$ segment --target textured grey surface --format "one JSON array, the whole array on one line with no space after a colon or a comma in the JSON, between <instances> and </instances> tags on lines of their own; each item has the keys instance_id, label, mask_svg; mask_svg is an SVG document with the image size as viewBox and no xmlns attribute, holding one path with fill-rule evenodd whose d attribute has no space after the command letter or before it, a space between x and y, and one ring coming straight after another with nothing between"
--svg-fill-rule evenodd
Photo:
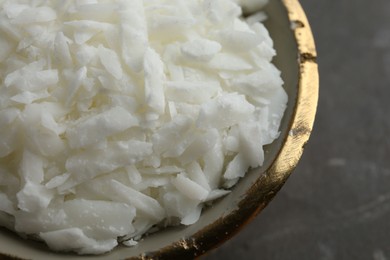
<instances>
[{"instance_id":1,"label":"textured grey surface","mask_svg":"<svg viewBox=\"0 0 390 260\"><path fill-rule=\"evenodd\" d=\"M250 224L231 240L201 259L209 260L220 259L256 259L273 260L286 259L309 260L362 259L385 260L390 259L390 90L390 0L385 0L300 0L309 19L316 39L319 61L321 82L319 108L314 132L298 167L287 183L271 204Z\"/></svg>"}]
</instances>

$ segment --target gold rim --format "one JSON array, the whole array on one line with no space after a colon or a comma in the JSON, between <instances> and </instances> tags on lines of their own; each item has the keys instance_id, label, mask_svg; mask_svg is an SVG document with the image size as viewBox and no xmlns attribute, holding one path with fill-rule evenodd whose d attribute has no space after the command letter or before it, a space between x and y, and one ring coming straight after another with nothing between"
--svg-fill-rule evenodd
<instances>
[{"instance_id":1,"label":"gold rim","mask_svg":"<svg viewBox=\"0 0 390 260\"><path fill-rule=\"evenodd\" d=\"M245 197L238 205L237 210L226 216L220 218L210 225L195 234L189 238L184 239L156 252L149 253L138 258L131 259L182 259L193 258L201 255L218 246L231 237L263 210L281 188L288 178L296 166L310 137L314 122L318 100L319 81L318 68L316 60L317 55L314 40L311 29L305 14L298 0L281 0L286 8L290 22L291 21L295 37L298 47L299 74L298 91L296 103L290 126L290 132L287 136L278 155L272 164L265 172L252 186L247 192Z\"/></svg>"}]
</instances>

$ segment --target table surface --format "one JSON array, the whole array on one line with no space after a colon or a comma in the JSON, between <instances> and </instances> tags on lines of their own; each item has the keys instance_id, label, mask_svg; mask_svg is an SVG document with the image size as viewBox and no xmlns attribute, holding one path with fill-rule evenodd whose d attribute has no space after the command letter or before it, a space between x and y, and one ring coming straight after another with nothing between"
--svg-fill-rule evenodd
<instances>
[{"instance_id":1,"label":"table surface","mask_svg":"<svg viewBox=\"0 0 390 260\"><path fill-rule=\"evenodd\" d=\"M265 260L290 259L309 260L362 259L385 260L390 259L390 74L390 0L385 0L300 0L309 20L315 37L319 57L320 83L320 96L318 112L314 131L300 163L295 171L281 191L271 203L258 217L231 240L201 259L207 260L220 259L261 259Z\"/></svg>"}]
</instances>

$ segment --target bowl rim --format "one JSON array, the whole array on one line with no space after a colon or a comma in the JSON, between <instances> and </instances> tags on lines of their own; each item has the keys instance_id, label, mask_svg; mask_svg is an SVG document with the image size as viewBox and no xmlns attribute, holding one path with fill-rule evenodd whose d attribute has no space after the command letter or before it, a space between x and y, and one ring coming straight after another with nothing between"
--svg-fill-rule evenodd
<instances>
[{"instance_id":1,"label":"bowl rim","mask_svg":"<svg viewBox=\"0 0 390 260\"><path fill-rule=\"evenodd\" d=\"M198 257L207 253L212 249L219 246L232 237L241 229L255 218L268 204L282 187L289 177L297 165L299 160L308 141L313 128L319 95L319 79L316 48L314 38L308 20L304 11L298 0L280 0L286 9L298 50L298 61L299 77L298 81L296 102L289 126L290 131L282 142L282 146L275 159L271 164L257 180L253 184L245 194L245 196L239 203L236 210L226 215L192 235L154 252L149 252L140 256L127 258L128 260L163 259L181 259ZM221 239L215 237L215 234L224 234L225 236Z\"/></svg>"},{"instance_id":2,"label":"bowl rim","mask_svg":"<svg viewBox=\"0 0 390 260\"><path fill-rule=\"evenodd\" d=\"M176 259L193 258L204 254L212 249L217 247L229 239L261 212L274 197L284 184L297 165L312 131L318 102L319 82L317 59L317 54L311 29L305 13L298 0L277 0L282 2L287 12L298 48L298 57L299 79L297 89L296 103L293 112L289 126L290 131L282 142L282 146L275 159L259 178L254 182L245 194L245 197L237 204L237 209L219 219L190 236L158 250L154 252L149 252L136 257L125 258L128 259ZM10 256L0 252L0 257L8 259L20 259L14 256ZM224 234L223 238L216 238L214 234Z\"/></svg>"}]
</instances>

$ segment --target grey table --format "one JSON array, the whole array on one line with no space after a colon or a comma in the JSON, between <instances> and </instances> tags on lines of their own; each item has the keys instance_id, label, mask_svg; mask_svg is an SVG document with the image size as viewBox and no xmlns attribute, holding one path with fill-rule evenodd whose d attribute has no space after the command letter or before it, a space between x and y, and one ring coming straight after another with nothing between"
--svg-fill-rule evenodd
<instances>
[{"instance_id":1,"label":"grey table","mask_svg":"<svg viewBox=\"0 0 390 260\"><path fill-rule=\"evenodd\" d=\"M314 132L298 167L287 183L271 204L249 225L230 241L203 258L207 260L220 259L263 259L332 260L336 259L369 260L390 260L390 0L300 0L310 21L316 40L318 50L321 82L319 108Z\"/></svg>"}]
</instances>

